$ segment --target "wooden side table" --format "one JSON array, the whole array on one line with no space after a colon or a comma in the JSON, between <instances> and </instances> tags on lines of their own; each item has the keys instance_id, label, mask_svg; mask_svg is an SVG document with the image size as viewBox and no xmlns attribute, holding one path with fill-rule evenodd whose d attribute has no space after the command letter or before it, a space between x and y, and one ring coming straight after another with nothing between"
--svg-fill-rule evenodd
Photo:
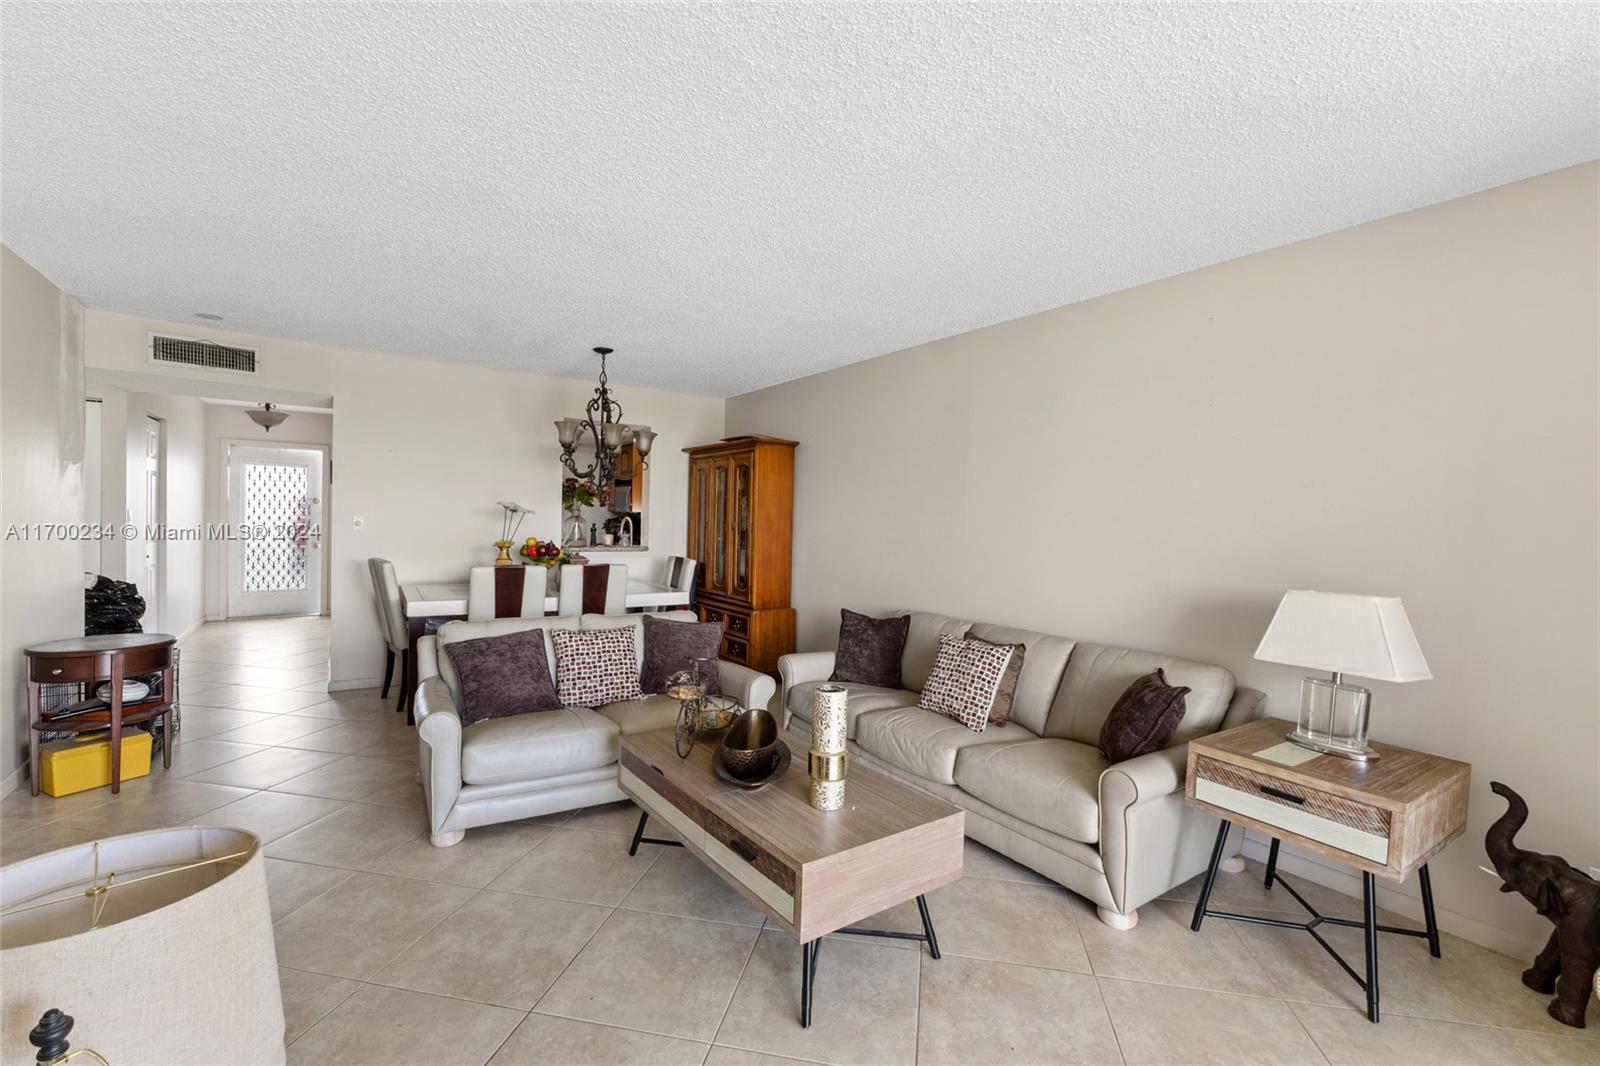
<instances>
[{"instance_id":1,"label":"wooden side table","mask_svg":"<svg viewBox=\"0 0 1600 1066\"><path fill-rule=\"evenodd\" d=\"M1220 816L1222 821L1191 925L1198 932L1206 915L1244 922L1301 929L1311 934L1366 992L1369 1021L1379 1021L1378 932L1425 937L1434 958L1441 955L1427 861L1465 830L1471 767L1459 761L1373 742L1381 758L1366 763L1314 752L1285 741L1290 723L1267 718L1197 740L1189 744L1186 795L1188 804ZM1208 909L1209 901L1230 827L1235 822L1267 833L1272 837L1265 879L1267 889L1279 883L1312 917L1304 923ZM1280 842L1287 840L1362 870L1364 914L1363 921L1321 915L1276 871ZM1413 871L1418 872L1426 929L1418 930L1379 925L1376 920L1375 877L1401 882ZM1365 976L1360 975L1316 930L1322 923L1365 929Z\"/></svg>"},{"instance_id":2,"label":"wooden side table","mask_svg":"<svg viewBox=\"0 0 1600 1066\"><path fill-rule=\"evenodd\" d=\"M76 733L110 730L111 792L120 793L122 728L164 717L163 767L170 768L173 731L173 713L178 698L174 665L175 636L143 633L82 637L37 644L24 649L28 670L29 753L31 794L40 793L39 733L47 731ZM100 681L110 681L110 708L61 719L42 709L41 690L44 684L79 683L90 693ZM162 691L157 697L124 706L122 699L123 681L128 675L162 672Z\"/></svg>"}]
</instances>

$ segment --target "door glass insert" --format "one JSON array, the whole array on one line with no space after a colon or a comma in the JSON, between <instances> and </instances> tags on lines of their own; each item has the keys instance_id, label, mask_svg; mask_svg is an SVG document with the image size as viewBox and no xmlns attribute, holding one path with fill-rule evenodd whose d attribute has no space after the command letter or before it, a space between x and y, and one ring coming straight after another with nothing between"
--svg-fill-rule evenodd
<instances>
[{"instance_id":1,"label":"door glass insert","mask_svg":"<svg viewBox=\"0 0 1600 1066\"><path fill-rule=\"evenodd\" d=\"M716 468L715 485L716 517L713 584L719 588L725 589L727 582L727 555L726 546L729 509L727 467L720 463Z\"/></svg>"},{"instance_id":2,"label":"door glass insert","mask_svg":"<svg viewBox=\"0 0 1600 1066\"><path fill-rule=\"evenodd\" d=\"M243 521L250 534L243 544L243 589L247 592L304 591L307 587L307 557L309 490L309 468L303 465L277 464L246 461L244 466Z\"/></svg>"},{"instance_id":3,"label":"door glass insert","mask_svg":"<svg viewBox=\"0 0 1600 1066\"><path fill-rule=\"evenodd\" d=\"M735 466L735 521L734 564L735 584L736 590L743 591L749 588L750 531L750 493L751 469L748 464L740 463Z\"/></svg>"}]
</instances>

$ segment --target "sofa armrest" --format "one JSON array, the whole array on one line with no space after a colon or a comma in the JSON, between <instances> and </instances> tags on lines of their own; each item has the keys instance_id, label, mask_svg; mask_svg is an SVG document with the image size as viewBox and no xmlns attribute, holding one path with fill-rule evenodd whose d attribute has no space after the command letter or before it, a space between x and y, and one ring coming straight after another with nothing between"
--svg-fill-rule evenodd
<instances>
[{"instance_id":1,"label":"sofa armrest","mask_svg":"<svg viewBox=\"0 0 1600 1066\"><path fill-rule=\"evenodd\" d=\"M419 682L441 675L438 658L440 651L437 637L432 635L419 638L416 651L416 676Z\"/></svg>"},{"instance_id":2,"label":"sofa armrest","mask_svg":"<svg viewBox=\"0 0 1600 1066\"><path fill-rule=\"evenodd\" d=\"M416 727L420 742L420 767L427 803L431 834L438 835L444 832L444 822L456 803L461 787L461 753L462 723L455 702L442 678L434 676L423 680L417 689L415 703Z\"/></svg>"},{"instance_id":3,"label":"sofa armrest","mask_svg":"<svg viewBox=\"0 0 1600 1066\"><path fill-rule=\"evenodd\" d=\"M831 677L835 666L835 652L794 653L781 656L778 661L780 680L778 693L779 701L779 715L782 725L787 728L789 717L788 706L790 689L796 685L814 681L824 681Z\"/></svg>"},{"instance_id":4,"label":"sofa armrest","mask_svg":"<svg viewBox=\"0 0 1600 1066\"><path fill-rule=\"evenodd\" d=\"M1183 790L1186 776L1187 744L1181 744L1170 748L1149 753L1112 765L1100 774L1099 791L1103 840L1107 831L1107 822L1113 819L1119 820L1127 809L1154 798Z\"/></svg>"},{"instance_id":5,"label":"sofa armrest","mask_svg":"<svg viewBox=\"0 0 1600 1066\"><path fill-rule=\"evenodd\" d=\"M776 689L776 682L768 675L734 663L718 660L719 683L722 693L737 699L742 707L767 709Z\"/></svg>"}]
</instances>

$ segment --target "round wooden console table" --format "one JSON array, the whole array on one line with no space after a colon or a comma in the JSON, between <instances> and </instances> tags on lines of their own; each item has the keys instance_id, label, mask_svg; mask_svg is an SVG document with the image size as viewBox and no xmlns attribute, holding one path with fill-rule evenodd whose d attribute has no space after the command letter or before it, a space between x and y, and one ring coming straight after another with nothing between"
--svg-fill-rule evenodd
<instances>
[{"instance_id":1,"label":"round wooden console table","mask_svg":"<svg viewBox=\"0 0 1600 1066\"><path fill-rule=\"evenodd\" d=\"M40 794L39 733L46 732L78 733L110 730L111 792L120 792L122 728L164 717L163 766L170 769L173 712L177 699L174 665L175 636L165 634L134 633L73 638L37 644L24 649L28 667L29 752L31 794ZM109 708L61 718L41 709L41 689L46 684L81 683L87 697L101 681L110 681ZM145 701L124 705L122 698L123 681L127 676L162 672L161 692Z\"/></svg>"}]
</instances>

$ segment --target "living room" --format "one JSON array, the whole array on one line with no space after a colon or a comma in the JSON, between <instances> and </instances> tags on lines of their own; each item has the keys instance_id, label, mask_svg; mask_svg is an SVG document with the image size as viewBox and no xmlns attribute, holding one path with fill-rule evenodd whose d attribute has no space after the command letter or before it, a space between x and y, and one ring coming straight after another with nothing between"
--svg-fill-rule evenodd
<instances>
[{"instance_id":1,"label":"living room","mask_svg":"<svg viewBox=\"0 0 1600 1066\"><path fill-rule=\"evenodd\" d=\"M6 990L0 1061L59 1061L68 1043L118 1062L1600 1062L1592 1004L1600 938L1600 9L1600 5L121 5L5 3L0 553L0 956ZM278 537L248 537L251 465L298 476ZM114 992L142 971L168 990L161 1012ZM170 893L112 887L140 872L169 872ZM96 616L95 580L132 623Z\"/></svg>"}]
</instances>

